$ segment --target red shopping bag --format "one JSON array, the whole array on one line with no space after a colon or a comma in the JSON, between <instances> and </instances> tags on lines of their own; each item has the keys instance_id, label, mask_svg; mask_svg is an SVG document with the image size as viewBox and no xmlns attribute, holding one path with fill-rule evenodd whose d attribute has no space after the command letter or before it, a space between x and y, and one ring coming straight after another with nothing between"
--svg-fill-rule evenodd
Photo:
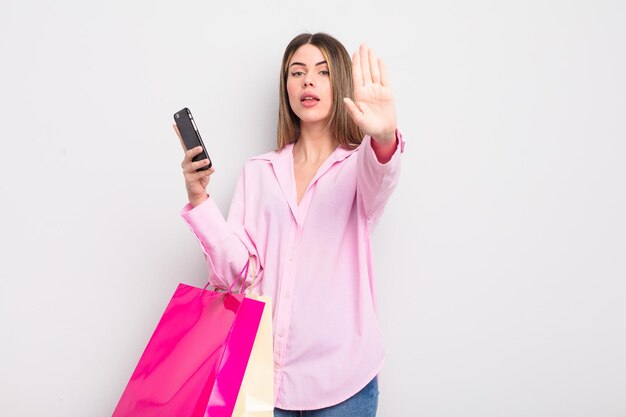
<instances>
[{"instance_id":1,"label":"red shopping bag","mask_svg":"<svg viewBox=\"0 0 626 417\"><path fill-rule=\"evenodd\" d=\"M183 284L179 284L139 361L114 412L112 417L151 417L155 416L182 417L230 417L236 401L264 308L263 302L248 298L242 293L231 293L232 287L225 293L202 289Z\"/></svg>"}]
</instances>

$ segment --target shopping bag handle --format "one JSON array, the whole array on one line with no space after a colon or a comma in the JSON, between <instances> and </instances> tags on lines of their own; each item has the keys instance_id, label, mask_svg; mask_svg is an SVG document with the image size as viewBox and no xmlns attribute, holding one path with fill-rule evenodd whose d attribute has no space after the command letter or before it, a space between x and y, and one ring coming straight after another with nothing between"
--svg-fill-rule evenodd
<instances>
[{"instance_id":1,"label":"shopping bag handle","mask_svg":"<svg viewBox=\"0 0 626 417\"><path fill-rule=\"evenodd\" d=\"M248 269L249 267L249 273L252 278L250 285L246 288L247 293L250 294L252 289L256 283L257 273L255 266L255 261L254 263L253 255L250 255L249 258L248 262L249 264Z\"/></svg>"},{"instance_id":2,"label":"shopping bag handle","mask_svg":"<svg viewBox=\"0 0 626 417\"><path fill-rule=\"evenodd\" d=\"M236 278L230 286L226 291L228 293L232 293L232 290L236 283L238 283L243 277L243 281L240 288L239 293L243 293L244 291L244 286L250 262L250 258L248 258L248 260ZM203 288L203 290L206 290L210 283L210 281L208 281L206 285Z\"/></svg>"}]
</instances>

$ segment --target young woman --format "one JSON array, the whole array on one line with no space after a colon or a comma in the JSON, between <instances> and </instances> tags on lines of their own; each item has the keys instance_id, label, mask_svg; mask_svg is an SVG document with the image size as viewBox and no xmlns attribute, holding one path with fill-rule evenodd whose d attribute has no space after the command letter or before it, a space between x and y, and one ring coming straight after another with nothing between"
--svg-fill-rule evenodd
<instances>
[{"instance_id":1,"label":"young woman","mask_svg":"<svg viewBox=\"0 0 626 417\"><path fill-rule=\"evenodd\" d=\"M300 34L289 43L284 54L280 76L280 99L277 150L251 158L246 162L236 187L227 221L206 191L213 170L195 172L208 161L191 162L201 148L186 150L182 165L189 201L180 213L199 240L207 261L210 282L217 287L228 287L250 259L258 271L254 286L254 292L273 297L275 416L375 416L378 398L377 375L383 366L384 350L377 321L371 246L371 232L398 180L403 140L397 129L394 102L383 63L363 44L351 59L342 44L327 34Z\"/></svg>"}]
</instances>

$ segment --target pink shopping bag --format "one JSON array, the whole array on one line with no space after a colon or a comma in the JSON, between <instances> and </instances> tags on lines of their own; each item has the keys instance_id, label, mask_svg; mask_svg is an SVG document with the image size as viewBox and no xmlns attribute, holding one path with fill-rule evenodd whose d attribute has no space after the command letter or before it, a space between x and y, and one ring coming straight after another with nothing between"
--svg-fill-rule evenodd
<instances>
[{"instance_id":1,"label":"pink shopping bag","mask_svg":"<svg viewBox=\"0 0 626 417\"><path fill-rule=\"evenodd\" d=\"M265 305L259 301L245 297L243 293L233 293L229 290L224 293L201 289L183 284L179 284L139 361L114 412L112 417L151 417L155 416L182 417L231 417Z\"/></svg>"}]
</instances>

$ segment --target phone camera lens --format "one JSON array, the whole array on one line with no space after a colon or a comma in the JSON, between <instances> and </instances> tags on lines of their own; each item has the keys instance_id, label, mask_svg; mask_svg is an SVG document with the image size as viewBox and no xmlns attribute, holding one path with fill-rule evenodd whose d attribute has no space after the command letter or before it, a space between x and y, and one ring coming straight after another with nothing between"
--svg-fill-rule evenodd
<instances>
[{"instance_id":1,"label":"phone camera lens","mask_svg":"<svg viewBox=\"0 0 626 417\"><path fill-rule=\"evenodd\" d=\"M177 119L180 117L178 113L176 113L175 116L176 120Z\"/></svg>"}]
</instances>

